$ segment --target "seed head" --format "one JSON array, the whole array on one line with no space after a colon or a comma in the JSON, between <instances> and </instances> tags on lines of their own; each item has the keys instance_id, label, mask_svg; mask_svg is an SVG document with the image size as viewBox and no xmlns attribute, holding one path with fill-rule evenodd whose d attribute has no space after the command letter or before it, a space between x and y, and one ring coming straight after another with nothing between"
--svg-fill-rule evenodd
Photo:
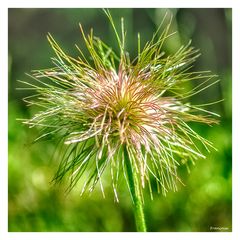
<instances>
[{"instance_id":1,"label":"seed head","mask_svg":"<svg viewBox=\"0 0 240 240\"><path fill-rule=\"evenodd\" d=\"M137 172L139 184L143 188L147 184L152 196L152 179L156 180L157 189L165 194L168 189L177 190L177 182L181 182L176 170L180 164L189 160L193 162L197 159L206 157L199 148L200 143L208 150L213 147L211 143L197 133L190 127L189 122L205 123L210 125L217 122L211 115L216 115L196 105L192 105L187 101L190 97L202 91L216 83L215 77L208 72L190 72L192 64L199 55L199 51L191 47L191 43L181 47L175 54L166 56L162 50L162 46L165 40L173 34L169 34L170 22L159 35L162 24L150 40L141 50L140 39L138 34L138 56L132 61L125 49L126 34L122 18L122 33L120 38L109 12L105 11L111 23L119 45L120 52L119 56L108 46L98 38L93 36L93 30L86 36L80 24L83 38L92 60L90 63L77 46L80 56L76 59L68 56L60 47L49 33L48 39L56 55L53 61L55 68L34 71L31 76L40 83L40 86L29 83L39 94L32 99L26 99L30 103L39 106L43 109L35 114L32 119L24 121L31 127L40 126L44 132L38 139L51 135L60 137L67 146L58 170L54 179L59 182L66 174L70 176L70 190L82 176L85 181L82 192L87 189L92 190L99 181L103 194L104 190L101 178L105 169L110 172L116 200L118 200L117 189L121 175L125 176L126 169L123 149L124 145L128 152L133 171ZM191 90L185 90L184 86L191 81L195 81L195 87ZM88 178L83 174L88 173Z\"/></svg>"}]
</instances>

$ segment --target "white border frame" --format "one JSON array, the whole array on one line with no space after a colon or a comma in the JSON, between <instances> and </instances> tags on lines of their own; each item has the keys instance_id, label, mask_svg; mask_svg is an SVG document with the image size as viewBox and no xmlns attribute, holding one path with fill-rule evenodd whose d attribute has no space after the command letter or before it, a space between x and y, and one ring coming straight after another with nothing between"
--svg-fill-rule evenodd
<instances>
[{"instance_id":1,"label":"white border frame","mask_svg":"<svg viewBox=\"0 0 240 240\"><path fill-rule=\"evenodd\" d=\"M139 240L153 239L196 240L209 240L236 240L240 238L238 223L240 222L239 200L240 180L240 147L237 139L240 134L240 109L239 105L240 101L240 66L239 62L240 48L240 7L238 7L238 0L145 0L131 0L114 2L113 0L89 0L79 3L75 0L70 0L66 1L60 0L10 0L4 4L6 0L2 0L0 4L0 62L1 69L0 74L0 151L1 155L0 162L0 191L1 195L0 200L0 239L9 240L58 240L67 239L74 240L76 239L89 240L98 238L107 240L118 239L132 239L136 238ZM8 141L7 135L8 131L8 125L7 121L8 113L8 84L7 86L8 73L8 8L55 8L72 8L76 7L83 8L92 7L97 8L101 7L151 8L220 8L232 8L233 18L232 24L233 36L233 44L232 48L233 58L233 81L232 86L233 94L232 98L233 116L233 201L233 224L232 228L233 232L229 233L224 232L214 233L183 233L179 232L173 233L66 233L62 232L56 233L9 233L8 230Z\"/></svg>"}]
</instances>

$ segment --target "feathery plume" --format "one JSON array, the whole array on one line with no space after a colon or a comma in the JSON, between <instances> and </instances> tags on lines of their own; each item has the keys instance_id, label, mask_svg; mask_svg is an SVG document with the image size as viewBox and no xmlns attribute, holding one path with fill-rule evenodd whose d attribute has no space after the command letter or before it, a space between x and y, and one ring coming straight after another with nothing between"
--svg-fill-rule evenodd
<instances>
[{"instance_id":1,"label":"feathery plume","mask_svg":"<svg viewBox=\"0 0 240 240\"><path fill-rule=\"evenodd\" d=\"M201 72L191 72L192 65L199 55L199 51L191 47L191 42L179 49L176 53L166 56L162 49L163 44L171 35L169 22L161 33L160 30L165 23L165 19L151 40L141 49L140 33L138 37L138 54L135 59L131 59L125 49L126 35L123 19L121 21L121 34L117 31L109 11L104 10L113 28L120 49L119 54L115 53L112 48L93 35L93 29L87 36L80 24L80 29L91 58L87 58L78 46L79 55L77 59L67 55L49 33L47 37L50 44L56 55L52 60L55 66L53 68L33 71L32 76L39 84L26 83L38 93L34 96L26 99L29 104L38 106L42 109L30 119L23 122L31 127L40 126L43 132L37 140L50 136L57 136L64 141L67 148L54 179L60 182L66 174L70 177L69 191L73 188L84 173L90 174L85 180L82 193L88 188L91 192L99 181L104 196L104 188L101 178L104 171L110 171L113 188L116 200L118 201L117 189L120 177L123 173L129 185L129 165L133 174L135 183L142 197L142 190L146 185L152 197L152 179L156 180L157 189L165 194L169 189L177 191L177 182L181 182L177 172L178 166L187 161L194 161L199 158L206 158L199 148L199 144L203 145L207 151L214 147L211 143L192 129L189 123L193 122L202 123L210 125L218 122L214 117L218 115L208 111L200 106L191 104L189 98L218 82L213 74L207 71ZM196 86L192 89L187 91L183 88L188 81L194 81Z\"/></svg>"}]
</instances>

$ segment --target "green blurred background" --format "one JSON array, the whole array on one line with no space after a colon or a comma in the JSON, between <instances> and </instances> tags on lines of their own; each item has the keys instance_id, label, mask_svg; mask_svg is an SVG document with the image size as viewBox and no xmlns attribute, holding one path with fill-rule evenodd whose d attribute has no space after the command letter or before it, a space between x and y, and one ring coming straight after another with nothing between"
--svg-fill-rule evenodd
<instances>
[{"instance_id":1,"label":"green blurred background","mask_svg":"<svg viewBox=\"0 0 240 240\"><path fill-rule=\"evenodd\" d=\"M31 117L35 109L28 109L21 99L34 93L33 92L15 89L24 86L16 80L32 81L25 74L34 69L40 69L53 66L50 59L54 55L46 39L46 34L50 32L67 53L77 56L76 43L81 49L85 49L77 24L81 23L87 33L92 26L96 35L116 49L117 43L109 23L106 17L101 9L9 9L9 211L9 231L135 231L134 218L129 193L124 181L119 192L120 198L120 203L115 203L110 183L107 178L103 180L106 187L106 196L104 200L98 187L91 195L80 196L81 189L77 187L69 194L65 195L66 182L59 186L51 183L52 178L58 166L59 159L53 157L56 142L43 142L36 144L31 144L38 134L38 129L29 129L15 119ZM231 232L232 220L232 195L231 180L232 158L231 115L231 36L232 16L231 9L112 9L111 12L117 26L119 28L120 17L124 17L127 31L127 49L132 57L137 54L137 33L141 32L142 42L149 40L161 21L166 12L171 12L173 19L172 29L177 32L164 47L165 52L173 52L192 38L192 45L201 50L202 55L195 64L195 70L210 70L219 75L221 82L194 98L194 102L203 102L223 99L225 100L209 109L221 114L221 124L213 127L208 127L199 125L196 130L214 143L218 150L208 154L206 160L198 160L195 165L190 167L192 173L188 174L185 165L178 170L186 186L179 186L179 192L169 192L166 197L154 193L154 201L150 200L146 193L145 210L148 231L213 231L212 227L224 227Z\"/></svg>"}]
</instances>

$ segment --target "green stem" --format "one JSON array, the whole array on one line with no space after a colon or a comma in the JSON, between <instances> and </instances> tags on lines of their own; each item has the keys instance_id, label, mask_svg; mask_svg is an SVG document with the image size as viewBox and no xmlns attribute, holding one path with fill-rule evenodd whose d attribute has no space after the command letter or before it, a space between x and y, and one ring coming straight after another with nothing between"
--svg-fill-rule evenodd
<instances>
[{"instance_id":1,"label":"green stem","mask_svg":"<svg viewBox=\"0 0 240 240\"><path fill-rule=\"evenodd\" d=\"M143 205L141 197L140 191L137 174L136 171L133 171L131 162L129 156L127 148L125 144L123 146L124 158L126 166L129 184L130 190L132 196L134 208L134 213L137 231L140 232L147 232L146 227L143 209Z\"/></svg>"}]
</instances>

